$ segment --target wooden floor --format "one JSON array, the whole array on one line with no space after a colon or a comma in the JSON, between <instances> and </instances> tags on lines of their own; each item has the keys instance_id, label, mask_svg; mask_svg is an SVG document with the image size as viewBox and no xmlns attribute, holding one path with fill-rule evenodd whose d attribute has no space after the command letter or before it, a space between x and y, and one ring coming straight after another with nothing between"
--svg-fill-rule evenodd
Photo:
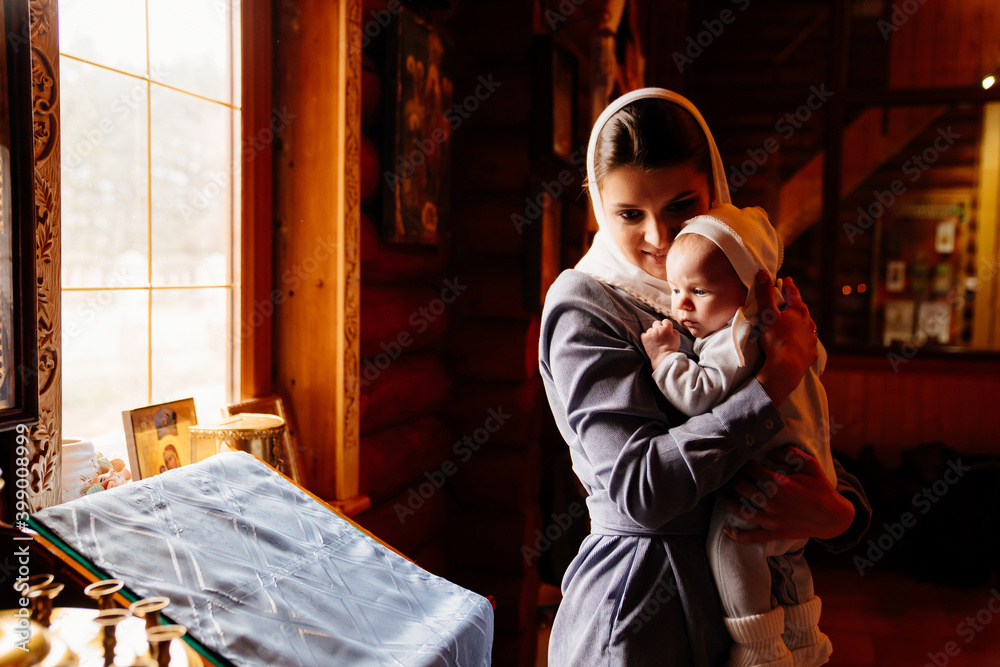
<instances>
[{"instance_id":1,"label":"wooden floor","mask_svg":"<svg viewBox=\"0 0 1000 667\"><path fill-rule=\"evenodd\" d=\"M1000 666L1000 587L988 586L972 589L961 589L917 582L901 573L869 570L862 579L854 569L819 569L813 571L817 591L823 599L822 629L830 636L835 651L829 665L848 667L971 667Z\"/></svg>"},{"instance_id":2,"label":"wooden floor","mask_svg":"<svg viewBox=\"0 0 1000 667\"><path fill-rule=\"evenodd\" d=\"M918 582L906 575L889 571L868 570L861 578L854 569L837 566L822 565L813 567L817 592L823 599L822 630L830 636L835 651L828 665L839 667L1000 667L1000 586L960 589ZM544 625L540 629L537 667L546 667L545 657L549 628Z\"/></svg>"}]
</instances>

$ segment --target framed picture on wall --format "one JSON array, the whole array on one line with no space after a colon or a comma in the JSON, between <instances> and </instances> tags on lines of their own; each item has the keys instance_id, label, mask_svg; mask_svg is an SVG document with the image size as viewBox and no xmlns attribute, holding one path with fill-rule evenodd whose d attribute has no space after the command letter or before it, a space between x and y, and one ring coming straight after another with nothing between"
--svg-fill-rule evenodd
<instances>
[{"instance_id":1,"label":"framed picture on wall","mask_svg":"<svg viewBox=\"0 0 1000 667\"><path fill-rule=\"evenodd\" d=\"M470 112L453 104L453 90L448 49L438 31L404 7L391 25L387 48L384 100L385 108L396 110L387 116L383 159L383 214L382 237L388 242L416 244L439 244L445 236L450 194L451 132L463 123Z\"/></svg>"},{"instance_id":2,"label":"framed picture on wall","mask_svg":"<svg viewBox=\"0 0 1000 667\"><path fill-rule=\"evenodd\" d=\"M190 427L197 425L194 398L188 398L179 400L122 411L130 467L134 480L143 479L192 462Z\"/></svg>"}]
</instances>

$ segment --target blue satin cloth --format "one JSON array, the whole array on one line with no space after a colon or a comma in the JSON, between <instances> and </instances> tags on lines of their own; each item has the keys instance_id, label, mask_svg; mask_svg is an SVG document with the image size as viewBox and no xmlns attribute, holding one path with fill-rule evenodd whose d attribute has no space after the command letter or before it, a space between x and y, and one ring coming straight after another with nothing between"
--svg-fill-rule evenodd
<instances>
[{"instance_id":1,"label":"blue satin cloth","mask_svg":"<svg viewBox=\"0 0 1000 667\"><path fill-rule=\"evenodd\" d=\"M209 648L238 665L339 665L488 666L491 662L494 616L487 599L427 572L377 542L250 455L234 451L133 483L43 510L32 517L140 597L167 596L172 602L163 612Z\"/></svg>"}]
</instances>

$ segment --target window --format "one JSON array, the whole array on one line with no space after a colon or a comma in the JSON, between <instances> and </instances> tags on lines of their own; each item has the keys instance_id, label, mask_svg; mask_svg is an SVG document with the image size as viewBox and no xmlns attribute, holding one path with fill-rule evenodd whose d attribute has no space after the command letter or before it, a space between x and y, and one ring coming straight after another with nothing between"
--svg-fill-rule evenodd
<instances>
[{"instance_id":1,"label":"window","mask_svg":"<svg viewBox=\"0 0 1000 667\"><path fill-rule=\"evenodd\" d=\"M61 118L62 126L62 240L63 436L91 438L104 453L124 456L121 410L193 395L204 422L237 394L239 363L234 323L238 324L240 200L240 0L63 0L59 6Z\"/></svg>"}]
</instances>

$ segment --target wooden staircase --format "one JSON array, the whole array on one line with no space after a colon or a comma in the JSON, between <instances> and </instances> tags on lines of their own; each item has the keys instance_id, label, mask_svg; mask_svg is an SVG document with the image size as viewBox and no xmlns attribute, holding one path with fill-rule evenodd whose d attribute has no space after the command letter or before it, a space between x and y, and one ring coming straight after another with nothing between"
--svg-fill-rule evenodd
<instances>
[{"instance_id":1,"label":"wooden staircase","mask_svg":"<svg viewBox=\"0 0 1000 667\"><path fill-rule=\"evenodd\" d=\"M787 246L820 219L822 203L824 103L840 92L824 87L830 59L831 2L808 0L792 4L778 0L734 1L700 3L692 9L691 34L709 41L698 29L713 37L690 66L688 95L698 104L714 133L727 168L734 204L765 206ZM880 0L858 0L852 3L848 84L849 90L866 90L973 85L1000 55L995 33L1000 24L1000 13L989 0L965 0L949 3L942 0L926 0L909 13ZM903 151L948 110L944 107L855 108L846 118L841 194L845 198ZM734 17L716 36L710 29L730 17Z\"/></svg>"}]
</instances>

